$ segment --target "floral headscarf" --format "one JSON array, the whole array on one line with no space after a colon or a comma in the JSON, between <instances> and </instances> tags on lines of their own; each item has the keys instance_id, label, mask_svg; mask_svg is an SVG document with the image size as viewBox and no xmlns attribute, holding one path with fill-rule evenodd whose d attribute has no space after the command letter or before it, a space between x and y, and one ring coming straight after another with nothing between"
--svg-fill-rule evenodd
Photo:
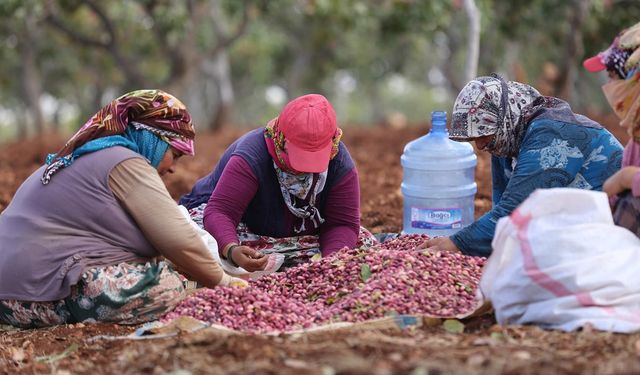
<instances>
[{"instance_id":1,"label":"floral headscarf","mask_svg":"<svg viewBox=\"0 0 640 375\"><path fill-rule=\"evenodd\" d=\"M139 142L148 145L157 145L145 133L151 133L180 152L190 155L194 154L193 140L195 135L191 117L185 106L175 97L160 90L138 90L123 95L107 105L89 119L71 138L58 153L49 155L42 179L43 184L47 184L56 172L72 164L75 159L81 155L117 145L122 145L141 153ZM155 154L155 149L145 151ZM140 136L136 131L143 132Z\"/></svg>"},{"instance_id":2,"label":"floral headscarf","mask_svg":"<svg viewBox=\"0 0 640 375\"><path fill-rule=\"evenodd\" d=\"M533 111L532 107L541 103L544 98L537 90L530 86L516 82L506 82L500 77L495 75L488 77L479 77L466 84L457 97L453 108L451 138L455 140L468 141L482 136L495 135L494 140L487 145L486 150L497 156L508 156L513 157L518 154L521 141L528 125L529 116Z\"/></svg>"},{"instance_id":3,"label":"floral headscarf","mask_svg":"<svg viewBox=\"0 0 640 375\"><path fill-rule=\"evenodd\" d=\"M268 150L274 162L274 168L277 176L284 201L291 213L302 220L300 227L294 229L295 233L300 233L306 230L305 223L308 218L311 222L314 229L319 227L324 221L315 205L317 196L322 192L327 178L327 171L320 173L299 173L291 168L285 148L285 144L286 140L283 134L278 130L278 120L277 118L270 121L265 128L264 135ZM342 135L342 130L338 128L332 141L333 145L330 159L333 159L338 153L340 140Z\"/></svg>"},{"instance_id":4,"label":"floral headscarf","mask_svg":"<svg viewBox=\"0 0 640 375\"><path fill-rule=\"evenodd\" d=\"M536 119L548 119L596 129L603 128L600 124L582 115L574 113L567 102L554 97L543 96L534 88L528 85L512 81L506 81L496 74L488 77L479 77L471 81L463 88L455 102L453 110L452 130L450 137L455 140L469 141L482 136L495 135L492 141L487 144L485 150L496 156L514 158L518 156L521 143L530 123Z\"/></svg>"}]
</instances>

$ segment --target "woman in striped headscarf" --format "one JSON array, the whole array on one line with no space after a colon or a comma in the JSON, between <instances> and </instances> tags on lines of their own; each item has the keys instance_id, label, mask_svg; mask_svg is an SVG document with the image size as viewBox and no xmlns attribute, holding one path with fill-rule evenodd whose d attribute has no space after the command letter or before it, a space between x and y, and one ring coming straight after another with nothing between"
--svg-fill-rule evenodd
<instances>
[{"instance_id":1,"label":"woman in striped headscarf","mask_svg":"<svg viewBox=\"0 0 640 375\"><path fill-rule=\"evenodd\" d=\"M173 173L175 162L181 155L194 155L193 140L195 134L190 114L178 99L160 90L140 90L125 94L100 110L72 137L58 153L49 155L46 164L32 174L17 191L10 204L0 215L0 322L22 327L36 327L84 321L99 321L132 324L155 319L175 306L184 294L185 277L173 270L174 264L189 277L206 286L227 285L237 280L223 273L190 223L181 213L160 178L164 173Z\"/></svg>"},{"instance_id":2,"label":"woman in striped headscarf","mask_svg":"<svg viewBox=\"0 0 640 375\"><path fill-rule=\"evenodd\" d=\"M450 138L459 141L474 141L477 149L489 152L492 156L493 208L477 221L449 237L440 237L429 240L422 246L438 250L458 251L468 255L489 256L497 221L501 218L508 215L536 189L560 187L569 187L591 190L602 190L605 180L620 167L622 152L622 147L612 134L599 124L584 116L574 113L566 102L556 98L543 96L533 87L518 82L506 81L496 74L488 77L479 77L466 84L454 103L451 133Z\"/></svg>"}]
</instances>

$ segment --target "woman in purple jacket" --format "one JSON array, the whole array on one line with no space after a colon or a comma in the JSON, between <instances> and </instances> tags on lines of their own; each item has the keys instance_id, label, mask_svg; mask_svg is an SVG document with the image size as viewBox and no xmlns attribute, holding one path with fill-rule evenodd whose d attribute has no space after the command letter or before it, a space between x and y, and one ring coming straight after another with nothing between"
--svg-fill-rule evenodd
<instances>
[{"instance_id":1,"label":"woman in purple jacket","mask_svg":"<svg viewBox=\"0 0 640 375\"><path fill-rule=\"evenodd\" d=\"M221 257L235 266L239 266L250 272L264 269L267 261L266 253L285 253L285 267L303 262L319 251L325 257L344 247L354 248L360 239L368 242L375 241L369 232L360 228L359 185L356 167L346 147L340 140L343 131L337 127L335 111L323 95L309 94L298 98L287 104L277 118L269 122L267 126L249 132L234 142L226 151L212 172L197 182L190 193L181 198L180 203L189 209L197 223L201 217L203 226L218 241Z\"/></svg>"}]
</instances>

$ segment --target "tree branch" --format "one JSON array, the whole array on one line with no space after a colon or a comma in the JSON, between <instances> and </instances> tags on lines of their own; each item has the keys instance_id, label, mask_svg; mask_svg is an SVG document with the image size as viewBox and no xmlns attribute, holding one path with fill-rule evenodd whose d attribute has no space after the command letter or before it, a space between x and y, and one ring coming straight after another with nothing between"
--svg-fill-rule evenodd
<instances>
[{"instance_id":1,"label":"tree branch","mask_svg":"<svg viewBox=\"0 0 640 375\"><path fill-rule=\"evenodd\" d=\"M108 44L116 44L116 36L115 29L110 19L106 15L104 11L95 3L91 0L83 0L84 4L85 4L97 15L101 22L105 30L109 36L109 40Z\"/></svg>"},{"instance_id":2,"label":"tree branch","mask_svg":"<svg viewBox=\"0 0 640 375\"><path fill-rule=\"evenodd\" d=\"M242 12L242 17L240 23L234 32L229 33L226 29L223 22L224 22L220 17L220 7L217 0L212 0L211 15L212 23L218 37L218 41L214 47L209 52L209 56L214 56L222 50L226 49L237 41L246 31L249 21L249 7L246 1L243 1Z\"/></svg>"},{"instance_id":3,"label":"tree branch","mask_svg":"<svg viewBox=\"0 0 640 375\"><path fill-rule=\"evenodd\" d=\"M65 24L61 19L57 17L53 4L53 0L48 0L46 5L48 14L47 18L48 22L64 33L70 40L83 46L100 48L106 50L110 53L125 76L129 87L142 87L144 80L142 75L134 64L130 63L128 57L123 54L119 47L119 41L116 34L116 29L104 10L98 6L98 4L91 0L82 0L83 4L89 7L98 18L109 38L105 43L97 39L92 39L82 35Z\"/></svg>"},{"instance_id":4,"label":"tree branch","mask_svg":"<svg viewBox=\"0 0 640 375\"><path fill-rule=\"evenodd\" d=\"M113 24L102 8L100 8L93 0L83 0L84 3L97 15L109 37L109 41L107 43L109 52L110 52L124 73L130 86L137 87L143 86L144 80L141 73L137 69L136 65L130 62L128 57L123 54L119 46L119 41Z\"/></svg>"},{"instance_id":5,"label":"tree branch","mask_svg":"<svg viewBox=\"0 0 640 375\"><path fill-rule=\"evenodd\" d=\"M189 16L189 20L186 25L186 32L184 37L180 43L176 46L171 46L166 43L166 33L158 28L154 22L153 28L160 43L159 44L164 50L164 54L170 58L170 71L168 75L162 82L161 86L172 86L192 73L192 67L199 66L204 58L196 46L196 36L197 26L201 23L201 19L206 12L201 7L203 6L201 2L196 2L189 0L186 5Z\"/></svg>"},{"instance_id":6,"label":"tree branch","mask_svg":"<svg viewBox=\"0 0 640 375\"><path fill-rule=\"evenodd\" d=\"M93 39L78 33L65 24L58 16L53 4L53 0L48 0L46 3L46 10L45 21L47 22L63 33L72 41L78 44L90 47L95 47L104 49L108 49L108 44L97 39Z\"/></svg>"},{"instance_id":7,"label":"tree branch","mask_svg":"<svg viewBox=\"0 0 640 375\"><path fill-rule=\"evenodd\" d=\"M161 82L160 86L170 86L170 82L176 77L182 75L186 67L186 63L184 58L177 47L173 46L167 42L168 39L166 30L159 27L157 22L153 22L151 29L158 46L162 51L161 53L169 59L169 73ZM143 4L142 7L146 15L151 19L155 19L154 14L157 5L157 1L150 1ZM191 4L187 5L190 14L192 13Z\"/></svg>"}]
</instances>

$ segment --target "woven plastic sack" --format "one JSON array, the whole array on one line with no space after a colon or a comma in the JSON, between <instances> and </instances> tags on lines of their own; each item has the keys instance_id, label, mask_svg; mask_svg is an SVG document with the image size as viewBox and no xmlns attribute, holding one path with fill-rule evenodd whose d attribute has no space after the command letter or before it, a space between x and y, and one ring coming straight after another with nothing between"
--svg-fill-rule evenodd
<instances>
[{"instance_id":1,"label":"woven plastic sack","mask_svg":"<svg viewBox=\"0 0 640 375\"><path fill-rule=\"evenodd\" d=\"M482 294L493 304L498 324L532 324L569 331L588 325L600 330L620 332L631 332L640 329L640 278L637 270L640 263L640 240L630 231L614 225L606 194L592 191L564 188L536 190L510 216L499 219L492 244L493 252L486 264L480 284Z\"/></svg>"}]
</instances>

